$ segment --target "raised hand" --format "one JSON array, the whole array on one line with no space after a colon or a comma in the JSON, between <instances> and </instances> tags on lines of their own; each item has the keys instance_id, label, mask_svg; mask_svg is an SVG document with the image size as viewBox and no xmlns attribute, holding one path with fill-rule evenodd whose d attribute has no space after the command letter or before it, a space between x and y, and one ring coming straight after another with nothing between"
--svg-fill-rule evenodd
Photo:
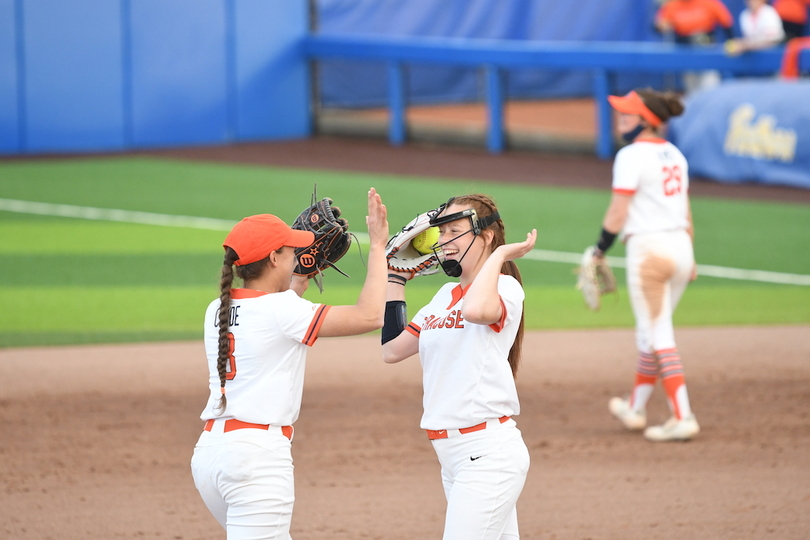
<instances>
[{"instance_id":1,"label":"raised hand","mask_svg":"<svg viewBox=\"0 0 810 540\"><path fill-rule=\"evenodd\" d=\"M387 208L382 202L381 197L372 186L368 193L368 214L366 217L366 222L369 234L370 243L373 245L381 245L384 247L388 240L389 234L389 228L387 218Z\"/></svg>"},{"instance_id":2,"label":"raised hand","mask_svg":"<svg viewBox=\"0 0 810 540\"><path fill-rule=\"evenodd\" d=\"M504 261L514 260L522 257L532 250L536 242L537 234L536 228L529 232L525 241L516 243L506 244L498 247L496 251L504 258Z\"/></svg>"}]
</instances>

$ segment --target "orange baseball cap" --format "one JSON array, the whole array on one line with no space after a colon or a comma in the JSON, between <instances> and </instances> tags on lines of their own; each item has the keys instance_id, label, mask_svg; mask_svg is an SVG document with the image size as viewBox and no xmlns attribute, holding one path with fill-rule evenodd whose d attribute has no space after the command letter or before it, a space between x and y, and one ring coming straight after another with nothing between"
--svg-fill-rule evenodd
<instances>
[{"instance_id":1,"label":"orange baseball cap","mask_svg":"<svg viewBox=\"0 0 810 540\"><path fill-rule=\"evenodd\" d=\"M277 250L283 246L300 247L306 247L314 243L314 234L310 231L294 230L278 217L270 214L261 214L247 217L236 224L225 239L223 246L232 248L240 258L235 261L235 266L243 266L264 259L273 251Z\"/></svg>"},{"instance_id":2,"label":"orange baseball cap","mask_svg":"<svg viewBox=\"0 0 810 540\"><path fill-rule=\"evenodd\" d=\"M608 96L608 100L611 106L616 110L623 113L640 115L654 127L659 126L663 121L649 109L644 103L642 99L634 90L622 97L618 96Z\"/></svg>"}]
</instances>

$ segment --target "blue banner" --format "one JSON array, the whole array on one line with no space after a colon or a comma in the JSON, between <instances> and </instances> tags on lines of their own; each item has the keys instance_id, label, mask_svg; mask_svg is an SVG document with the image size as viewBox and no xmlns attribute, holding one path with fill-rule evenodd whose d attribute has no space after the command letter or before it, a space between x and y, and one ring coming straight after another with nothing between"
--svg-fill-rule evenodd
<instances>
[{"instance_id":1,"label":"blue banner","mask_svg":"<svg viewBox=\"0 0 810 540\"><path fill-rule=\"evenodd\" d=\"M669 137L681 150L688 160L691 174L725 182L754 182L810 188L810 80L784 81L769 79L755 80L728 81L716 88L696 94L686 102L686 110L683 116L671 120Z\"/></svg>"}]
</instances>

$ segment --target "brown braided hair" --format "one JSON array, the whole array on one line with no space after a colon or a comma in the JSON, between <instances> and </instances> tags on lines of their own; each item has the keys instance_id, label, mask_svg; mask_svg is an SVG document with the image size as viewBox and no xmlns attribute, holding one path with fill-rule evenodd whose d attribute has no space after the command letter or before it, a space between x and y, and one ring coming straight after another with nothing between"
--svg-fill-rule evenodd
<instances>
[{"instance_id":1,"label":"brown braided hair","mask_svg":"<svg viewBox=\"0 0 810 540\"><path fill-rule=\"evenodd\" d=\"M227 375L228 356L232 353L229 326L231 293L234 277L233 265L239 257L232 248L226 246L220 281L220 308L218 312L218 319L219 333L217 367L221 388L221 396L215 408L219 415L223 414L227 405L227 399L225 393L225 386ZM259 278L266 267L269 256L261 260L245 265L236 267L236 275L244 281Z\"/></svg>"},{"instance_id":2,"label":"brown braided hair","mask_svg":"<svg viewBox=\"0 0 810 540\"><path fill-rule=\"evenodd\" d=\"M471 194L452 198L447 203L448 208L451 204L471 207L475 209L479 219L489 216L498 211L494 200L490 196L482 194ZM522 344L524 333L524 315L522 311L517 334L509 353L508 360L514 377L516 375L521 358ZM494 234L491 246L492 251L505 244L505 228L502 219L498 219L484 230L492 230ZM522 278L518 267L514 260L503 262L501 273L512 276L522 285Z\"/></svg>"}]
</instances>

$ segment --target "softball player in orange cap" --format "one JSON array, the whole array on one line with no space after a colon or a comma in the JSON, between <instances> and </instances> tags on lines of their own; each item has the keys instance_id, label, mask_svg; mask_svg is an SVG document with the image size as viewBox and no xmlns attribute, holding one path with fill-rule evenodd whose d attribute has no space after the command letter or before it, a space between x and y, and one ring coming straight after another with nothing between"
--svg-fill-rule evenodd
<instances>
[{"instance_id":1,"label":"softball player in orange cap","mask_svg":"<svg viewBox=\"0 0 810 540\"><path fill-rule=\"evenodd\" d=\"M627 261L627 282L636 323L636 338L638 353L635 384L628 400L617 397L610 400L609 409L629 430L644 430L645 438L654 441L689 440L699 433L699 426L691 409L684 377L684 368L675 342L672 318L675 309L689 282L697 276L693 250L693 227L688 193L689 185L687 160L675 146L661 137L661 129L670 118L682 114L684 107L676 94L637 89L622 97L613 96L609 98L612 107L619 112L617 129L630 144L619 151L615 159L613 170L612 198L603 221L603 227L596 248L596 256L604 255L619 233L626 243ZM646 427L646 407L659 377L663 383L672 417L663 425Z\"/></svg>"},{"instance_id":2,"label":"softball player in orange cap","mask_svg":"<svg viewBox=\"0 0 810 540\"><path fill-rule=\"evenodd\" d=\"M294 230L277 217L267 214L246 217L235 226L224 241L225 255L220 283L221 296L210 304L205 314L204 337L209 369L210 396L201 417L206 426L196 445L191 464L194 481L207 507L226 530L228 540L288 539L294 499L293 466L291 454L292 426L298 417L301 404L306 351L319 337L354 335L381 328L383 319L387 269L385 247L388 237L387 210L373 187L369 192L367 224L370 240L367 276L356 305L334 306L313 303L301 297L307 286L307 278L292 275L297 262L293 248L309 246L314 240L313 232ZM245 282L243 288L232 288L234 265L237 276Z\"/></svg>"},{"instance_id":3,"label":"softball player in orange cap","mask_svg":"<svg viewBox=\"0 0 810 540\"><path fill-rule=\"evenodd\" d=\"M423 369L424 411L421 422L438 456L447 503L444 540L510 540L520 538L515 505L524 485L530 462L528 451L513 417L520 412L514 377L517 370L523 334L523 291L519 270L513 261L531 251L536 239L536 229L521 243L505 244L504 226L493 200L480 194L452 198L431 223L439 227L440 262L444 272L460 281L445 284L428 304L420 310L406 327L405 308L405 284L412 274L390 274L383 337L383 360L388 363L395 363L419 353Z\"/></svg>"}]
</instances>

